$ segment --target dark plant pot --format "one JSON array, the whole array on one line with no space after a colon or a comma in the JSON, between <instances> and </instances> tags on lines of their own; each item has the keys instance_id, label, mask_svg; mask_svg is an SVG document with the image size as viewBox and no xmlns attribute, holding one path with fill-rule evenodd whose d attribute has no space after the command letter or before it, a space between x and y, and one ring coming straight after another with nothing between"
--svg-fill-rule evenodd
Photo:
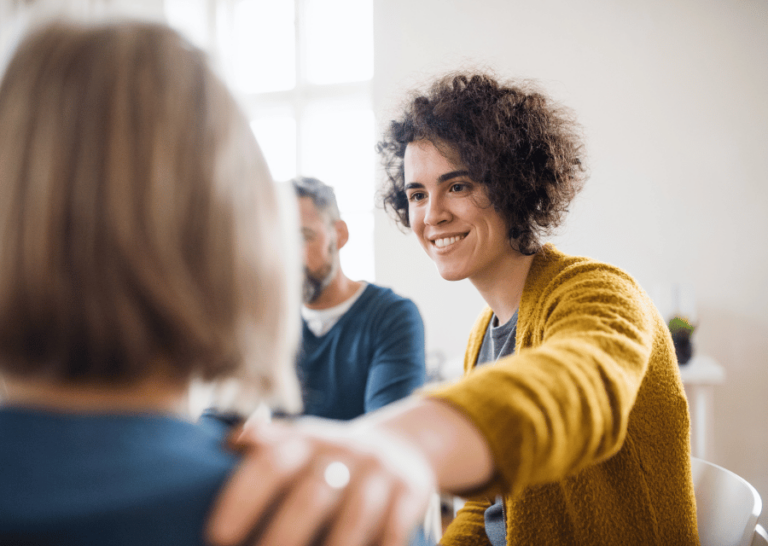
<instances>
[{"instance_id":1,"label":"dark plant pot","mask_svg":"<svg viewBox=\"0 0 768 546\"><path fill-rule=\"evenodd\" d=\"M693 347L689 336L674 335L672 335L675 351L677 356L678 364L683 365L689 362L693 355Z\"/></svg>"}]
</instances>

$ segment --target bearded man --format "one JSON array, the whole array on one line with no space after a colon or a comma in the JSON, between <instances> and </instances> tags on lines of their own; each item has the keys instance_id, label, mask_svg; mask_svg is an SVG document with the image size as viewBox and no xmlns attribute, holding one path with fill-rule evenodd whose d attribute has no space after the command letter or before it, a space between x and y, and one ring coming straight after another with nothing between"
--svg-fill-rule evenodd
<instances>
[{"instance_id":1,"label":"bearded man","mask_svg":"<svg viewBox=\"0 0 768 546\"><path fill-rule=\"evenodd\" d=\"M397 295L390 289L363 281L353 281L345 275L340 264L339 251L349 240L348 224L341 219L333 188L314 178L300 177L291 181L298 199L304 248L305 273L302 311L303 332L297 367L303 393L304 414L333 419L348 420L405 397L425 382L424 330L422 319L416 306L411 300Z\"/></svg>"}]
</instances>

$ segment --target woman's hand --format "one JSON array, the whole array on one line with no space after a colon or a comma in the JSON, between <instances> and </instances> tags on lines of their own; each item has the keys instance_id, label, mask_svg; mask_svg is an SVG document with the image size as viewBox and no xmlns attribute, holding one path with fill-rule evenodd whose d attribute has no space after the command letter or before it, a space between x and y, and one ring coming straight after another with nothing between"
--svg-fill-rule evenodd
<instances>
[{"instance_id":1,"label":"woman's hand","mask_svg":"<svg viewBox=\"0 0 768 546\"><path fill-rule=\"evenodd\" d=\"M414 528L422 522L435 482L433 470L422 452L410 442L388 431L308 418L292 424L260 423L247 426L235 441L236 447L245 450L242 463L217 500L207 528L208 540L216 545L255 544L262 546L301 546L314 544L322 536L322 544L337 546L358 546L370 544L393 546L406 544Z\"/></svg>"}]
</instances>

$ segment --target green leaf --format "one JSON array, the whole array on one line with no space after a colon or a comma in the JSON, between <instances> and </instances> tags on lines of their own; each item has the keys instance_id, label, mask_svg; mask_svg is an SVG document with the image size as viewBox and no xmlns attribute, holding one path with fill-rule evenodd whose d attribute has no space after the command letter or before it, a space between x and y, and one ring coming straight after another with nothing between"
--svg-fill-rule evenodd
<instances>
[{"instance_id":1,"label":"green leaf","mask_svg":"<svg viewBox=\"0 0 768 546\"><path fill-rule=\"evenodd\" d=\"M691 324L686 318L674 316L669 322L668 327L672 334L685 334L690 335L695 330L695 326Z\"/></svg>"}]
</instances>

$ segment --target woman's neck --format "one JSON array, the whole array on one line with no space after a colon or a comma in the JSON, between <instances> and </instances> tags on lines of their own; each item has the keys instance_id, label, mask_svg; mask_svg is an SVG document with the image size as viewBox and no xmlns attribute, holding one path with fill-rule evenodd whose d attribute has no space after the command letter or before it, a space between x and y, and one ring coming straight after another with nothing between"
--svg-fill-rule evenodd
<instances>
[{"instance_id":1,"label":"woman's neck","mask_svg":"<svg viewBox=\"0 0 768 546\"><path fill-rule=\"evenodd\" d=\"M510 320L519 307L524 287L534 256L526 256L516 252L514 255L510 255L491 272L481 277L475 277L470 279L484 300L498 317L499 323L503 324Z\"/></svg>"},{"instance_id":2,"label":"woman's neck","mask_svg":"<svg viewBox=\"0 0 768 546\"><path fill-rule=\"evenodd\" d=\"M87 384L56 383L39 379L4 376L6 392L2 399L4 405L36 408L67 413L169 413L185 416L188 412L188 384L165 377L150 377L134 384L117 386L91 383Z\"/></svg>"}]
</instances>

